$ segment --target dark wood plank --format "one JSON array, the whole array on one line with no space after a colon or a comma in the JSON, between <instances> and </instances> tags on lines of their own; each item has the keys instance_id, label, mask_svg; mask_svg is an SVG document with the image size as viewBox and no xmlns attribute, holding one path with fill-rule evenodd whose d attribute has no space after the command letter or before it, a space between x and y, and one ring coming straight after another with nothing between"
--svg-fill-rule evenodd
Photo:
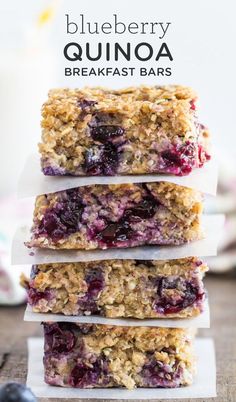
<instances>
[{"instance_id":1,"label":"dark wood plank","mask_svg":"<svg viewBox=\"0 0 236 402\"><path fill-rule=\"evenodd\" d=\"M200 334L206 336L213 336L216 346L217 370L217 389L218 397L206 400L210 402L236 402L236 291L236 275L232 274L224 277L216 276L207 276L206 283L209 293L211 309L211 330L201 330ZM27 323L23 321L24 306L11 308L3 307L0 308L0 383L11 380L25 382L27 369L27 354L26 341L29 336L40 336L42 332L40 325L37 323ZM71 399L50 399L50 402L58 402L75 401ZM205 399L191 399L191 402L205 402ZM41 399L42 402L49 402L49 399ZM172 400L172 402L180 402L177 400ZM76 401L84 401L77 399Z\"/></svg>"}]
</instances>

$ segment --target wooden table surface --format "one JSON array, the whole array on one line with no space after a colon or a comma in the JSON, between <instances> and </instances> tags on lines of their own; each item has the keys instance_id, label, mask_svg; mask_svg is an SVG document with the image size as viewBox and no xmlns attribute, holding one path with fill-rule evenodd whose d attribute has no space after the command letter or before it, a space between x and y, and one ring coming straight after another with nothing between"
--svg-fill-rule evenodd
<instances>
[{"instance_id":1,"label":"wooden table surface","mask_svg":"<svg viewBox=\"0 0 236 402\"><path fill-rule=\"evenodd\" d=\"M236 275L231 274L226 276L208 276L206 279L206 285L209 293L211 312L211 330L207 329L201 330L201 335L210 336L214 337L216 348L217 370L217 398L210 398L206 401L223 402L236 402ZM29 323L23 322L23 318L24 306L18 307L0 307L0 383L12 380L20 382L25 382L26 378L27 364L27 353L26 342L28 337L37 336L41 335L41 329L38 323ZM75 399L50 399L50 402L57 402L75 401ZM191 399L192 402L203 402L207 399ZM49 399L39 399L43 402L49 402ZM174 402L179 402L179 400L171 400Z\"/></svg>"}]
</instances>

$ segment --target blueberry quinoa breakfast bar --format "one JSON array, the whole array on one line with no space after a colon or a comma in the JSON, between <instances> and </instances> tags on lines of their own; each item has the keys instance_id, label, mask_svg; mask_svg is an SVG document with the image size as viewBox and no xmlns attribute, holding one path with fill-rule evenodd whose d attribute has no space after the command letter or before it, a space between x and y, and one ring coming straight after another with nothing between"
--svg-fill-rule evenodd
<instances>
[{"instance_id":1,"label":"blueberry quinoa breakfast bar","mask_svg":"<svg viewBox=\"0 0 236 402\"><path fill-rule=\"evenodd\" d=\"M102 325L65 323L44 323L44 334L45 338L44 357L45 380L47 384L65 387L86 388L93 388L124 387L131 389L136 387L173 388L191 384L195 368L195 360L193 350L193 343L194 333L188 329L179 329L140 327L118 327Z\"/></svg>"},{"instance_id":2,"label":"blueberry quinoa breakfast bar","mask_svg":"<svg viewBox=\"0 0 236 402\"><path fill-rule=\"evenodd\" d=\"M99 315L111 318L124 317L130 317L142 319L147 318L180 318L198 316L202 311L205 298L205 292L202 280L204 273L207 269L207 265L200 260L194 257L175 260L158 261L126 260L113 260L71 263L60 263L36 265L32 267L31 276L29 280L22 275L22 284L27 288L28 300L34 312L49 313L58 313L68 315Z\"/></svg>"},{"instance_id":3,"label":"blueberry quinoa breakfast bar","mask_svg":"<svg viewBox=\"0 0 236 402\"><path fill-rule=\"evenodd\" d=\"M37 197L35 207L31 241L26 244L30 247L61 249L100 249L124 247L132 247L144 245L178 245L202 238L201 218L202 206L202 197L200 193L194 190L167 182L157 182L159 183L110 185L95 185L76 188Z\"/></svg>"},{"instance_id":4,"label":"blueberry quinoa breakfast bar","mask_svg":"<svg viewBox=\"0 0 236 402\"><path fill-rule=\"evenodd\" d=\"M173 85L169 86L138 87L121 90L110 90L99 88L71 89L57 89L49 91L49 97L42 109L42 142L39 146L41 157L42 172L46 175L72 175L79 176L160 173L179 175L187 175L195 168L203 166L206 161L210 159L209 146L209 134L207 128L198 122L196 110L196 103L197 97L193 90L187 87Z\"/></svg>"}]
</instances>

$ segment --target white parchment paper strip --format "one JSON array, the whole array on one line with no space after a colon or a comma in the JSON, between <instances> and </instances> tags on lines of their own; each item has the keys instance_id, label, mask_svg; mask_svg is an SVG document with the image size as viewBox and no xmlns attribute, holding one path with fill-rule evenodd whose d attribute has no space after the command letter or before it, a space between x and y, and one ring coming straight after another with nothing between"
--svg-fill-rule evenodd
<instances>
[{"instance_id":1,"label":"white parchment paper strip","mask_svg":"<svg viewBox=\"0 0 236 402\"><path fill-rule=\"evenodd\" d=\"M117 176L111 177L103 176L97 177L93 176L87 177L78 177L66 176L56 177L44 176L41 170L39 156L36 154L32 154L27 160L19 179L18 190L18 196L21 198L26 197L30 197L42 194L59 191L75 187L96 184L109 184L132 183L152 182L161 181L166 181L198 190L204 193L215 195L217 187L217 165L216 160L213 159L206 163L203 168L197 169L187 176L159 175L137 175Z\"/></svg>"},{"instance_id":2,"label":"white parchment paper strip","mask_svg":"<svg viewBox=\"0 0 236 402\"><path fill-rule=\"evenodd\" d=\"M28 305L25 312L24 317L24 321L35 321L40 322L44 321L65 322L72 322L102 324L108 325L123 326L150 326L155 327L178 328L187 328L191 327L196 328L210 328L210 320L209 305L207 300L204 306L204 311L200 316L192 318L178 319L144 319L142 320L126 318L120 319L114 319L90 315L91 316L66 316L62 314L40 313L36 313L32 312L32 308Z\"/></svg>"},{"instance_id":3,"label":"white parchment paper strip","mask_svg":"<svg viewBox=\"0 0 236 402\"><path fill-rule=\"evenodd\" d=\"M148 260L152 259L159 260L182 258L192 256L213 256L217 254L217 247L224 222L224 215L204 215L202 221L205 232L205 238L185 245L177 246L149 246L124 249L95 250L91 251L71 250L56 250L28 248L23 244L30 239L29 227L22 227L18 229L14 237L12 245L12 265L29 264L38 264L58 262L67 262L88 261L118 259L133 259Z\"/></svg>"},{"instance_id":4,"label":"white parchment paper strip","mask_svg":"<svg viewBox=\"0 0 236 402\"><path fill-rule=\"evenodd\" d=\"M127 399L131 400L148 399L161 399L208 398L216 396L216 378L215 355L213 339L207 338L202 338L196 339L195 346L198 362L198 371L193 384L187 387L172 389L157 389L141 388L130 391L125 389L78 389L50 386L44 383L43 356L43 338L28 338L28 349L29 353L28 362L28 367L27 386L31 388L36 397L47 398L77 398L84 399L88 398L93 399Z\"/></svg>"}]
</instances>

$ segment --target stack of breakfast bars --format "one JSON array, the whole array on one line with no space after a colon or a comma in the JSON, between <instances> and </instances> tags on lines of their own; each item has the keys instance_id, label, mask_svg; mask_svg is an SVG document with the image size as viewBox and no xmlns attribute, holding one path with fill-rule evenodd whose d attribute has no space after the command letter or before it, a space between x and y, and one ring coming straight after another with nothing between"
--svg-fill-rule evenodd
<instances>
[{"instance_id":1,"label":"stack of breakfast bars","mask_svg":"<svg viewBox=\"0 0 236 402\"><path fill-rule=\"evenodd\" d=\"M173 248L201 239L204 235L201 222L202 206L202 194L196 190L172 183L171 177L188 175L194 170L201 168L209 159L209 134L205 126L199 123L196 111L196 95L191 89L180 86L133 87L119 91L96 88L76 89L60 89L51 91L42 111L42 142L40 146L42 172L48 176L83 176L83 180L89 176L110 176L110 184L83 185L57 192L38 196L36 200L31 238L26 246L38 249L53 249L66 254L71 250L83 250L85 255L92 250L114 250L114 258L93 260L65 263L52 262L33 266L30 279L23 277L22 282L28 292L28 302L33 312L67 316L64 322L52 321L44 322L44 358L45 380L47 384L65 387L90 388L124 387L131 389L136 387L171 388L186 386L192 383L195 370L194 329L144 325L145 320L180 319L188 320L203 313L206 295L202 279L208 266L196 256L179 259L153 260L152 251L158 247L173 246ZM134 248L148 246L150 250L150 260L132 259ZM146 182L122 184L122 178L128 175L146 175ZM117 319L139 319L141 326L117 325ZM116 259L116 250L130 249L130 258ZM112 325L98 324L92 319L99 316L109 321L114 320ZM88 323L81 322L81 316L91 317ZM149 175L157 175L157 182L149 181ZM168 175L169 181L162 181L162 175ZM119 177L119 184L115 184L113 177ZM67 317L73 317L72 323Z\"/></svg>"}]
</instances>

